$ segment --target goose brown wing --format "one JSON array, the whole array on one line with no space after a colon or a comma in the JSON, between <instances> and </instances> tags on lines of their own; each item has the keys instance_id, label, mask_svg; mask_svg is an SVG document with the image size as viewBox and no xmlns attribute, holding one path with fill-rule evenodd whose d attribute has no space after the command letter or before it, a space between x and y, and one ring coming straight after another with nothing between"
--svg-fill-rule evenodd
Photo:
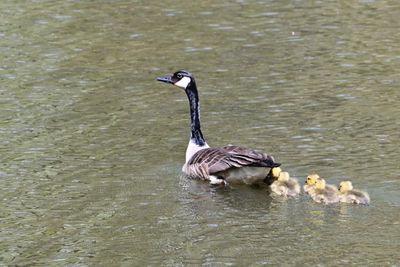
<instances>
[{"instance_id":1,"label":"goose brown wing","mask_svg":"<svg viewBox=\"0 0 400 267\"><path fill-rule=\"evenodd\" d=\"M276 167L281 165L279 163L275 163L273 158L267 154L261 153L251 149L235 146L228 146L220 148L209 148L201 150L192 156L188 163L189 165L196 164L206 166L210 174L216 173L227 170L231 168L238 168L247 166L260 167Z\"/></svg>"},{"instance_id":2,"label":"goose brown wing","mask_svg":"<svg viewBox=\"0 0 400 267\"><path fill-rule=\"evenodd\" d=\"M231 160L240 159L247 161L252 163L243 165L243 166L247 166L249 165L255 167L279 167L281 164L275 162L273 157L269 155L252 149L236 146L228 146L221 148L229 152L231 156Z\"/></svg>"}]
</instances>

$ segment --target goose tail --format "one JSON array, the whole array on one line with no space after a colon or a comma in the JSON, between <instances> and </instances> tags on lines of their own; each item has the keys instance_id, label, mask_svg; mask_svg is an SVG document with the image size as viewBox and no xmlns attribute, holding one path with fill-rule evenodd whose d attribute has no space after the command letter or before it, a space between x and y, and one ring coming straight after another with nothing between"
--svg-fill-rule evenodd
<instances>
[{"instance_id":1,"label":"goose tail","mask_svg":"<svg viewBox=\"0 0 400 267\"><path fill-rule=\"evenodd\" d=\"M279 167L281 164L274 161L274 159L270 156L268 156L268 157L259 162L253 163L252 166L257 167L268 167L270 168Z\"/></svg>"}]
</instances>

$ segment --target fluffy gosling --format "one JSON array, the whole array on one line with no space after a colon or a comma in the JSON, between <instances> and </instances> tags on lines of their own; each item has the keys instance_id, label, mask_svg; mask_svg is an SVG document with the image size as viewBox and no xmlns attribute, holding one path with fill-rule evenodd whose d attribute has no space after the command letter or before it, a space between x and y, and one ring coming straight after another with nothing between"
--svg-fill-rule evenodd
<instances>
[{"instance_id":1,"label":"fluffy gosling","mask_svg":"<svg viewBox=\"0 0 400 267\"><path fill-rule=\"evenodd\" d=\"M316 181L321 178L320 177L318 174L311 174L309 175L308 175L304 185L303 188L305 193L310 194L313 190L314 192Z\"/></svg>"},{"instance_id":2,"label":"fluffy gosling","mask_svg":"<svg viewBox=\"0 0 400 267\"><path fill-rule=\"evenodd\" d=\"M368 205L370 201L370 200L369 196L367 192L360 191L358 190L354 190L351 181L341 181L339 185L340 197L340 201L343 202L349 203L360 204Z\"/></svg>"},{"instance_id":3,"label":"fluffy gosling","mask_svg":"<svg viewBox=\"0 0 400 267\"><path fill-rule=\"evenodd\" d=\"M275 194L279 196L288 196L295 197L299 195L300 191L300 186L297 180L298 179L291 178L288 172L282 172L282 170L279 174L278 179L272 183L270 187L273 194Z\"/></svg>"},{"instance_id":4,"label":"fluffy gosling","mask_svg":"<svg viewBox=\"0 0 400 267\"><path fill-rule=\"evenodd\" d=\"M279 167L276 167L272 168L271 172L273 177L277 179L282 171L283 170Z\"/></svg>"},{"instance_id":5,"label":"fluffy gosling","mask_svg":"<svg viewBox=\"0 0 400 267\"><path fill-rule=\"evenodd\" d=\"M340 199L339 192L336 187L332 186L327 186L326 181L321 178L316 181L314 192L311 196L313 200L319 203L328 204L339 202Z\"/></svg>"},{"instance_id":6,"label":"fluffy gosling","mask_svg":"<svg viewBox=\"0 0 400 267\"><path fill-rule=\"evenodd\" d=\"M317 180L322 179L318 174L312 174L308 176L307 177L307 178L303 187L303 188L305 192L306 193L312 196L314 193ZM333 190L337 191L338 190L336 186L334 185L329 184L325 184L325 187L329 189L329 190Z\"/></svg>"}]
</instances>

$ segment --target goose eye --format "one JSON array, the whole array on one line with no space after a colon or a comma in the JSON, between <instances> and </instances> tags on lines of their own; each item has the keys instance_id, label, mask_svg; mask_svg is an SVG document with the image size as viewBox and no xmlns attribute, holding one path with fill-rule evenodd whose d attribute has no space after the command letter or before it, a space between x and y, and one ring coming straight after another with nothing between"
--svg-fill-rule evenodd
<instances>
[{"instance_id":1,"label":"goose eye","mask_svg":"<svg viewBox=\"0 0 400 267\"><path fill-rule=\"evenodd\" d=\"M178 73L177 76L178 79L180 79L184 76L180 73Z\"/></svg>"}]
</instances>

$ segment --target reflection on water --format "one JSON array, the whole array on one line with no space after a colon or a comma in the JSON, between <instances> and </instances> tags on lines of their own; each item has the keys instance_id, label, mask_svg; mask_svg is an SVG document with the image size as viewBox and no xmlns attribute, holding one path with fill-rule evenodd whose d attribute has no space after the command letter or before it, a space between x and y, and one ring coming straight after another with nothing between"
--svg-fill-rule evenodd
<instances>
[{"instance_id":1,"label":"reflection on water","mask_svg":"<svg viewBox=\"0 0 400 267\"><path fill-rule=\"evenodd\" d=\"M189 5L185 2L97 1L39 1L28 2L2 1L0 7L2 26L0 30L1 78L0 149L0 208L0 265L110 266L243 265L370 265L397 266L400 262L397 241L400 237L399 198L399 101L400 35L396 1L321 2L287 1L244 1L211 3L206 1ZM286 201L271 198L265 188L249 187L215 188L203 183L181 178L180 171L188 138L188 109L186 97L180 90L158 84L154 77L183 68L192 71L197 79L202 108L203 132L210 145L237 144L268 151L294 176L302 182L308 173L317 172L334 184L347 177L355 186L370 192L371 206L338 205L320 206L304 196Z\"/></svg>"}]
</instances>

